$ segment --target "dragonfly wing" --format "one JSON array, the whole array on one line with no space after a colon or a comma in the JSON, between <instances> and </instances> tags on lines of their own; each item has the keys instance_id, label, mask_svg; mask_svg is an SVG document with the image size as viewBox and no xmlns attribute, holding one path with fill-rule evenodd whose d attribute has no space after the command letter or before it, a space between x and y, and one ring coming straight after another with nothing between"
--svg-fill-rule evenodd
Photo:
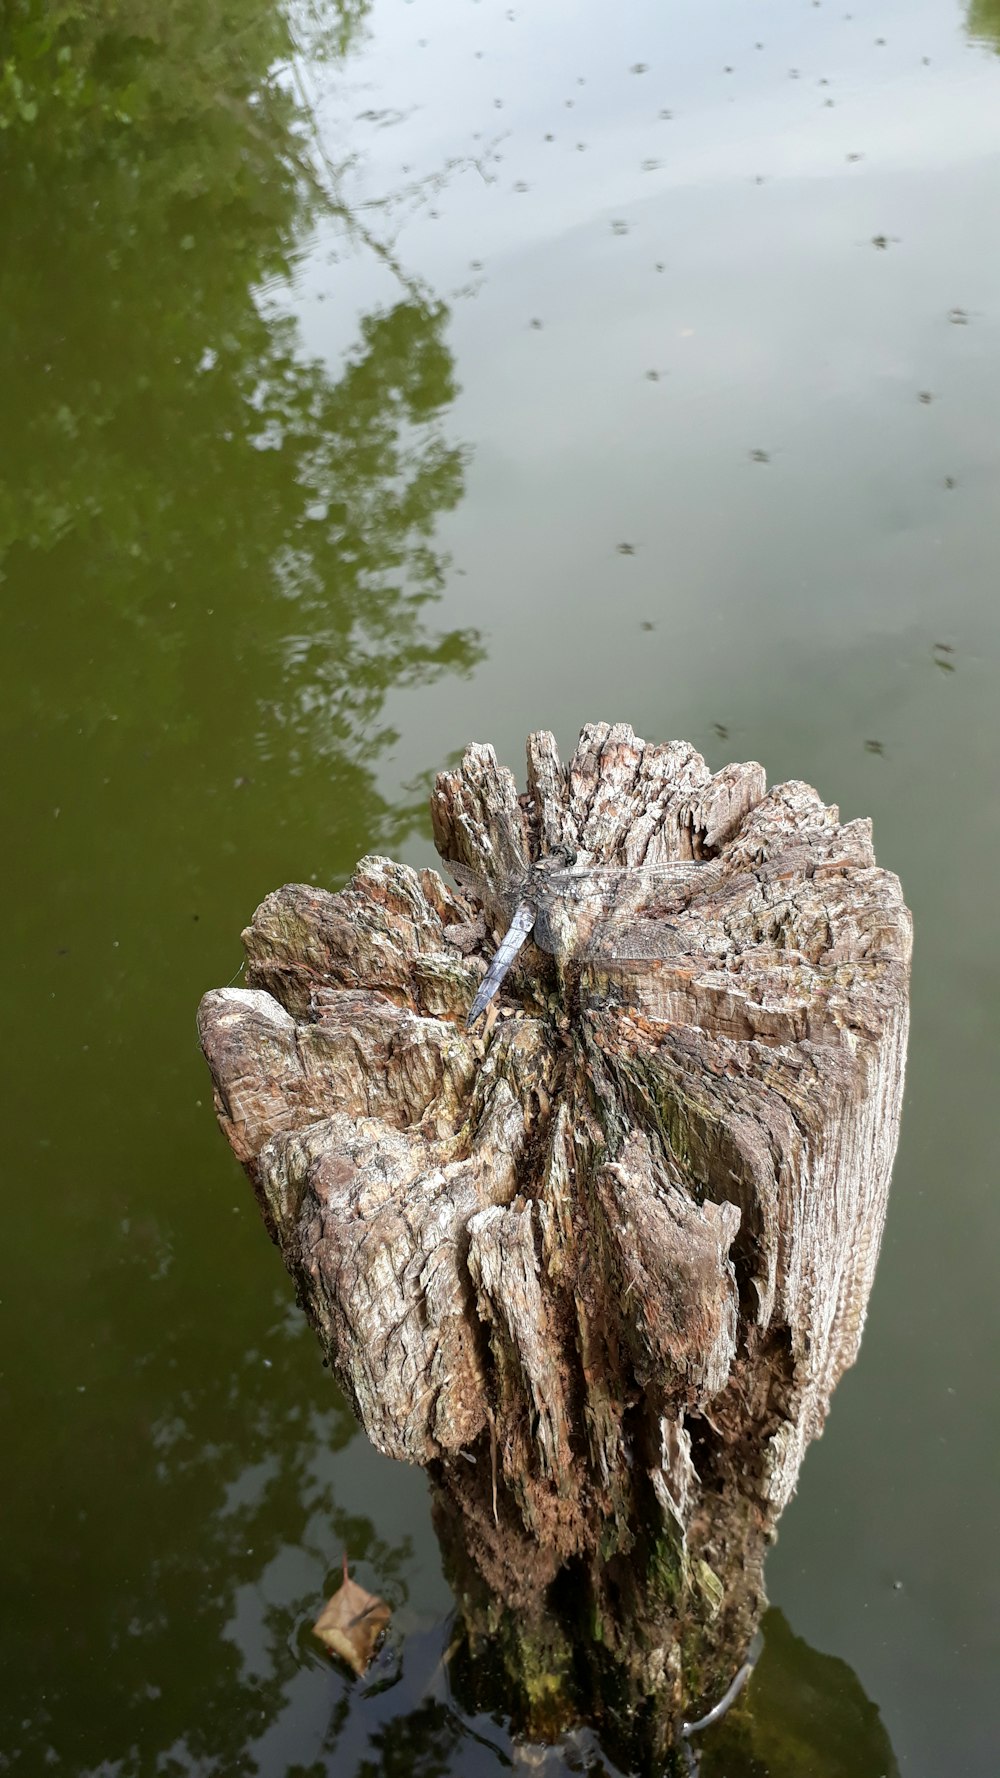
<instances>
[{"instance_id":1,"label":"dragonfly wing","mask_svg":"<svg viewBox=\"0 0 1000 1778\"><path fill-rule=\"evenodd\" d=\"M531 932L535 919L535 910L528 902L522 901L517 906L510 926L500 943L484 978L475 996L467 1016L467 1028L471 1026L485 1009L497 991L513 963L516 956Z\"/></svg>"},{"instance_id":2,"label":"dragonfly wing","mask_svg":"<svg viewBox=\"0 0 1000 1778\"><path fill-rule=\"evenodd\" d=\"M489 882L482 874L456 860L447 859L443 861L446 869L459 885L481 901L485 900L490 892Z\"/></svg>"},{"instance_id":3,"label":"dragonfly wing","mask_svg":"<svg viewBox=\"0 0 1000 1778\"><path fill-rule=\"evenodd\" d=\"M570 866L550 873L548 880L554 889L564 891L574 886L594 886L612 890L620 884L628 884L636 888L661 888L665 882L675 881L680 884L705 873L708 861L677 860L669 863L654 865L598 865Z\"/></svg>"},{"instance_id":4,"label":"dragonfly wing","mask_svg":"<svg viewBox=\"0 0 1000 1778\"><path fill-rule=\"evenodd\" d=\"M677 955L683 948L679 928L663 919L635 920L624 922L606 921L590 947L590 955L611 960L652 960L669 958Z\"/></svg>"},{"instance_id":5,"label":"dragonfly wing","mask_svg":"<svg viewBox=\"0 0 1000 1778\"><path fill-rule=\"evenodd\" d=\"M444 860L445 868L462 889L487 908L500 914L505 922L510 921L518 905L520 886L514 879L508 878L498 882L492 881L481 873L455 860Z\"/></svg>"}]
</instances>

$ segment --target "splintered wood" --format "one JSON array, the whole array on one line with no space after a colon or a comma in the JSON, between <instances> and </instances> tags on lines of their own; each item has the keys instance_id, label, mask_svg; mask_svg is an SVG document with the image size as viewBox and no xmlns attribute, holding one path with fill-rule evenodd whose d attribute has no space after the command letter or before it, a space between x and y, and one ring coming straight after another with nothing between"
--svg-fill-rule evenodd
<instances>
[{"instance_id":1,"label":"splintered wood","mask_svg":"<svg viewBox=\"0 0 1000 1778\"><path fill-rule=\"evenodd\" d=\"M480 909L436 875L368 856L339 895L298 884L269 895L244 934L249 987L206 994L199 1019L220 1122L243 1165L324 1349L379 1450L430 1467L449 1558L537 1627L546 1586L565 1569L585 1600L603 1662L625 1671L632 1691L681 1714L739 1665L762 1601L762 1553L843 1370L856 1358L883 1226L903 1088L911 927L897 878L875 865L869 821L846 823L803 782L772 787L754 762L712 772L688 744L647 745L623 725L590 725L566 767L547 733L530 736L526 794L487 746L472 746L431 796L438 852L497 881L556 851L591 866L662 866L636 917L672 927L673 941L655 961L522 951L482 1037L463 1024L497 937Z\"/></svg>"}]
</instances>

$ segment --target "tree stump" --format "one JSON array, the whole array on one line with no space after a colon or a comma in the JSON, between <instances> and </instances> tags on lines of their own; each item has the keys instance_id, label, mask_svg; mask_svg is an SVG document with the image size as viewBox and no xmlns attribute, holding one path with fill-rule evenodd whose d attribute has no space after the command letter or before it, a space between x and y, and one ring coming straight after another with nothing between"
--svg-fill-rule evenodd
<instances>
[{"instance_id":1,"label":"tree stump","mask_svg":"<svg viewBox=\"0 0 1000 1778\"><path fill-rule=\"evenodd\" d=\"M856 1356L884 1221L904 1080L911 925L897 878L875 865L869 821L846 822L799 781L771 788L756 762L712 772L688 744L647 745L623 725L590 725L564 767L549 733L529 737L526 794L487 746L473 746L432 792L433 831L440 853L495 878L561 849L590 864L671 866L640 916L673 927L674 949L655 961L593 959L571 943L553 959L526 945L479 1037L463 1024L494 943L481 912L437 875L367 856L340 894L294 884L267 896L244 935L249 987L207 993L199 1017L220 1123L242 1164L327 1357L378 1450L429 1470L437 1523L474 1656L487 1645L503 1676L505 1706L531 1735L549 1738L575 1719L591 1721L621 1758L651 1766L728 1688L764 1607L762 1561L810 1440L821 1433L834 1383Z\"/></svg>"}]
</instances>

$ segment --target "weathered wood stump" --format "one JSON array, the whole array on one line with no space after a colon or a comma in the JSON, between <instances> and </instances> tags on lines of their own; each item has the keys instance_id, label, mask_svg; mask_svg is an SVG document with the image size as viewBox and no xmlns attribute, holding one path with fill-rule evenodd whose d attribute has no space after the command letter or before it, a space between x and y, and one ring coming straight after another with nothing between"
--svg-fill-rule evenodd
<instances>
[{"instance_id":1,"label":"weathered wood stump","mask_svg":"<svg viewBox=\"0 0 1000 1778\"><path fill-rule=\"evenodd\" d=\"M526 945L480 1038L463 1023L492 946L481 915L436 875L369 856L340 894L292 884L267 897L244 935L249 987L206 994L199 1021L222 1127L253 1181L261 1209L329 1359L378 1449L429 1469L438 1525L473 1651L487 1638L502 1658L507 1707L536 1736L586 1717L631 1761L663 1759L680 1725L712 1706L740 1664L764 1603L762 1561L810 1440L821 1432L834 1384L857 1352L883 1225L903 1087L911 929L897 878L875 866L869 821L845 823L802 782L767 788L759 764L735 764L714 775L687 744L646 745L625 726L591 725L565 768L548 733L529 738L527 794L483 745L437 779L431 807L439 852L495 878L560 848L596 865L675 864L640 915L673 927L674 949L654 962L594 960L572 941L553 959Z\"/></svg>"}]
</instances>

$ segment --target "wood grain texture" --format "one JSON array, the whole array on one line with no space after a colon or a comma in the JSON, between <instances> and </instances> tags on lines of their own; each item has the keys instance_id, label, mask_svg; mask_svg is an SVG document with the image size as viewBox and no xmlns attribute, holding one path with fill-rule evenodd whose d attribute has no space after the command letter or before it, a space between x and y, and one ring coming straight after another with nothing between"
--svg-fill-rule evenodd
<instances>
[{"instance_id":1,"label":"wood grain texture","mask_svg":"<svg viewBox=\"0 0 1000 1778\"><path fill-rule=\"evenodd\" d=\"M588 726L567 766L547 733L529 737L526 793L483 745L438 779L430 806L438 851L496 880L559 848L592 865L671 865L638 910L640 922L668 922L674 937L657 961L586 959L571 922L554 959L526 944L481 1038L468 1035L463 1021L495 943L482 912L435 874L367 857L340 895L292 885L266 898L245 934L248 987L206 994L199 1019L221 1125L254 1182L263 1213L328 1355L378 1449L430 1468L441 1529L474 1629L480 1588L482 1624L511 1613L511 1669L530 1701L535 1665L567 1672L569 1625L546 1592L560 1574L592 1627L590 1716L598 1718L609 1672L669 1723L722 1689L741 1658L763 1599L762 1556L810 1441L822 1430L834 1384L857 1353L882 1233L904 1081L911 926L897 878L876 866L868 821L846 823L802 782L767 788L762 767L751 761L714 773L688 744L647 745L622 724Z\"/></svg>"}]
</instances>

